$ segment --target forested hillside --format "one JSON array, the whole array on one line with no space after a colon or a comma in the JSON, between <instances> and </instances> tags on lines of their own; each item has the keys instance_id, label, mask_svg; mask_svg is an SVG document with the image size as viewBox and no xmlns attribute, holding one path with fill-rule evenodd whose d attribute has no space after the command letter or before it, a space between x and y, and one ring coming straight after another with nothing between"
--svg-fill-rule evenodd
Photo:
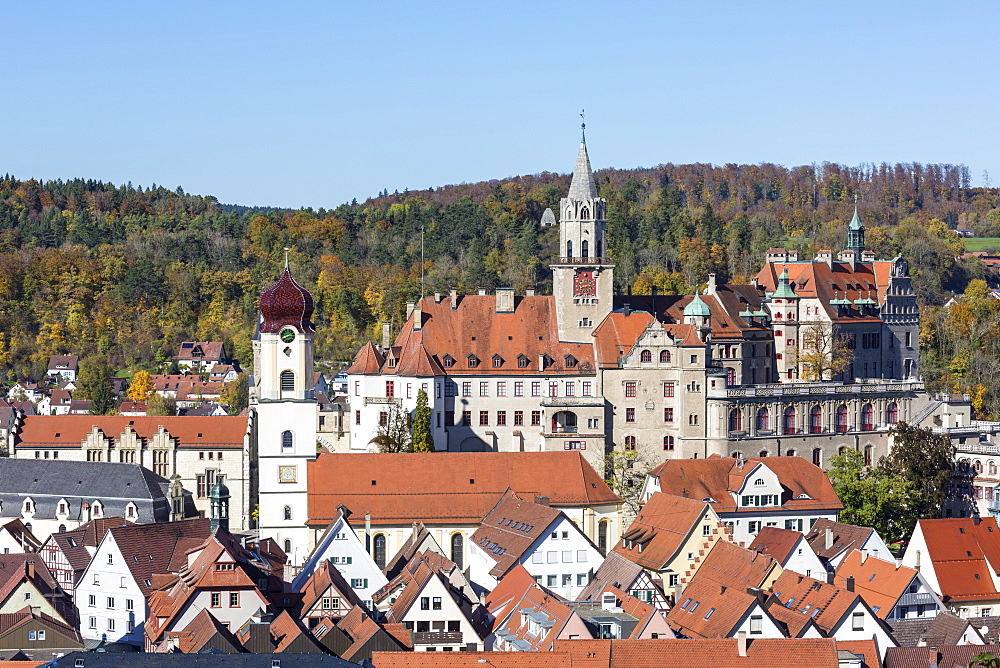
<instances>
[{"instance_id":1,"label":"forested hillside","mask_svg":"<svg viewBox=\"0 0 1000 668\"><path fill-rule=\"evenodd\" d=\"M420 295L420 229L425 228L425 290L534 285L546 292L552 281L546 264L555 252L558 230L537 225L545 207L556 208L569 183L570 175L545 174L380 196L330 209L292 211L221 205L216 199L154 186L148 189L82 180L41 182L4 176L0 189L0 377L40 377L49 355L59 353L106 356L118 370L150 368L171 356L182 339L224 340L245 366L251 362L250 343L259 292L278 275L288 246L296 278L312 291L317 301L318 355L331 360L348 358L360 342L377 335L379 321L400 325L407 301ZM967 169L950 165L810 166L669 164L650 169L597 171L600 194L608 200L609 244L619 289L647 292L653 284L670 293L694 290L713 271L723 280L745 281L759 269L765 249L779 244L811 253L821 247L842 248L856 194L871 248L884 257L907 256L922 305L940 304L983 273L975 264L955 260L964 248L953 228L971 228L980 236L1000 236L1000 190L969 187ZM936 356L959 349L938 344ZM959 386L963 377L950 374L946 382Z\"/></svg>"}]
</instances>

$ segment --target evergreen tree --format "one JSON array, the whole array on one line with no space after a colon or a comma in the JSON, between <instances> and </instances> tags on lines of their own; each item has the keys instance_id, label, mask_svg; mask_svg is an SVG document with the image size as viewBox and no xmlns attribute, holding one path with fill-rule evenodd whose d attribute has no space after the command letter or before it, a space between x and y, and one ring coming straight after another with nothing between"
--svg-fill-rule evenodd
<instances>
[{"instance_id":1,"label":"evergreen tree","mask_svg":"<svg viewBox=\"0 0 1000 668\"><path fill-rule=\"evenodd\" d=\"M435 452L431 423L431 410L428 404L428 400L426 392L421 388L417 395L417 404L414 417L412 437L412 448L413 452Z\"/></svg>"}]
</instances>

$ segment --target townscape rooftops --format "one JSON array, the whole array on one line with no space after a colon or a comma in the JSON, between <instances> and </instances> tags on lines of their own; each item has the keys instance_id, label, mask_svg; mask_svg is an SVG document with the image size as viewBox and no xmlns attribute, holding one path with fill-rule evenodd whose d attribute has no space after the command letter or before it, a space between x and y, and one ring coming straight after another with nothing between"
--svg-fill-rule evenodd
<instances>
[{"instance_id":1,"label":"townscape rooftops","mask_svg":"<svg viewBox=\"0 0 1000 668\"><path fill-rule=\"evenodd\" d=\"M59 586L42 559L41 555L36 553L23 553L19 554L0 554L0 602L5 601L23 580L28 579L44 594L55 592ZM34 576L30 575L33 568Z\"/></svg>"},{"instance_id":2,"label":"townscape rooftops","mask_svg":"<svg viewBox=\"0 0 1000 668\"><path fill-rule=\"evenodd\" d=\"M243 648L236 636L207 609L203 609L191 620L183 630L177 633L178 649L185 654L197 654L210 649L206 646L211 642L222 643L230 653L241 653ZM215 651L219 651L219 648L211 648Z\"/></svg>"},{"instance_id":3,"label":"townscape rooftops","mask_svg":"<svg viewBox=\"0 0 1000 668\"><path fill-rule=\"evenodd\" d=\"M239 416L195 417L183 416L128 416L59 415L55 416L29 416L24 419L15 448L80 447L90 433L96 428L107 438L117 442L126 430L132 430L140 439L148 441L162 428L176 441L177 447L202 448L243 448L249 425L247 418Z\"/></svg>"},{"instance_id":4,"label":"townscape rooftops","mask_svg":"<svg viewBox=\"0 0 1000 668\"><path fill-rule=\"evenodd\" d=\"M644 505L623 537L624 540L618 541L613 551L650 570L658 571L665 567L674 557L696 525L708 511L708 504L694 499L660 493L655 493Z\"/></svg>"},{"instance_id":5,"label":"townscape rooftops","mask_svg":"<svg viewBox=\"0 0 1000 668\"><path fill-rule=\"evenodd\" d=\"M700 568L698 573L684 589L680 596L666 616L668 624L674 629L687 638L723 638L729 636L739 622L758 602L758 598L740 587L729 587L700 576Z\"/></svg>"},{"instance_id":6,"label":"townscape rooftops","mask_svg":"<svg viewBox=\"0 0 1000 668\"><path fill-rule=\"evenodd\" d=\"M760 588L774 571L781 569L777 561L770 556L751 549L744 548L727 540L719 540L714 543L692 579L692 583L706 579L733 589Z\"/></svg>"},{"instance_id":7,"label":"townscape rooftops","mask_svg":"<svg viewBox=\"0 0 1000 668\"><path fill-rule=\"evenodd\" d=\"M85 668L189 668L273 668L275 660L283 668L358 668L356 664L331 655L312 653L268 653L254 654L250 653L234 654L212 652L203 654L163 653L144 653L74 652L52 660L51 668L78 668L77 660L82 660Z\"/></svg>"},{"instance_id":8,"label":"townscape rooftops","mask_svg":"<svg viewBox=\"0 0 1000 668\"><path fill-rule=\"evenodd\" d=\"M818 300L832 321L837 322L880 322L880 317L872 315L861 316L852 310L850 315L840 316L830 301L840 296L853 302L863 298L872 298L880 304L885 304L885 294L892 265L892 261L882 261L857 263L852 270L850 263L835 261L831 263L805 261L807 262L767 263L757 275L758 285L768 292L772 292L777 288L780 274L787 269L793 289L800 298L813 298Z\"/></svg>"},{"instance_id":9,"label":"townscape rooftops","mask_svg":"<svg viewBox=\"0 0 1000 668\"><path fill-rule=\"evenodd\" d=\"M639 578L644 571L642 567L616 551L611 551L599 567L591 580L578 596L578 600L599 600L602 592L608 587L612 587L624 590L628 590Z\"/></svg>"},{"instance_id":10,"label":"townscape rooftops","mask_svg":"<svg viewBox=\"0 0 1000 668\"><path fill-rule=\"evenodd\" d=\"M916 570L874 557L868 556L858 549L849 553L837 568L835 584L845 588L847 579L853 576L855 589L873 609L878 608L877 616L884 619L891 613L894 606L917 575Z\"/></svg>"},{"instance_id":11,"label":"townscape rooftops","mask_svg":"<svg viewBox=\"0 0 1000 668\"><path fill-rule=\"evenodd\" d=\"M152 591L151 579L154 573L164 573L168 570L178 546L187 546L180 540L186 538L195 538L204 540L209 535L210 519L193 519L182 521L140 525L118 526L109 529L132 575L143 594L148 597Z\"/></svg>"},{"instance_id":12,"label":"townscape rooftops","mask_svg":"<svg viewBox=\"0 0 1000 668\"><path fill-rule=\"evenodd\" d=\"M919 520L919 528L923 535L942 595L952 601L979 600L985 597L996 597L998 593L993 584L993 575L1000 574L1000 529L995 518L962 518Z\"/></svg>"},{"instance_id":13,"label":"townscape rooftops","mask_svg":"<svg viewBox=\"0 0 1000 668\"><path fill-rule=\"evenodd\" d=\"M767 526L761 528L748 547L752 550L757 550L772 557L779 563L784 564L791 555L797 543L803 538L803 534L798 531L776 527Z\"/></svg>"},{"instance_id":14,"label":"townscape rooftops","mask_svg":"<svg viewBox=\"0 0 1000 668\"><path fill-rule=\"evenodd\" d=\"M965 619L949 613L941 612L932 617L914 618L890 622L894 637L899 645L908 647L915 646L922 642L929 647L945 647L959 644L967 630L975 628L975 635L979 635L978 630L982 625L976 619Z\"/></svg>"},{"instance_id":15,"label":"townscape rooftops","mask_svg":"<svg viewBox=\"0 0 1000 668\"><path fill-rule=\"evenodd\" d=\"M603 668L690 668L694 666L711 666L715 668L834 668L839 665L838 654L841 644L833 639L768 639L762 638L748 639L746 656L739 656L739 639L718 639L592 640L558 640L555 644L555 652L567 652L572 656L572 667ZM377 668L382 668L382 664L376 664Z\"/></svg>"},{"instance_id":16,"label":"townscape rooftops","mask_svg":"<svg viewBox=\"0 0 1000 668\"><path fill-rule=\"evenodd\" d=\"M970 645L932 647L928 646L898 647L889 647L885 656L885 668L926 668L930 665L950 668L956 666L964 667L969 666L972 659L980 653L989 653L1000 656L1000 645ZM930 663L932 657L934 662Z\"/></svg>"},{"instance_id":17,"label":"townscape rooftops","mask_svg":"<svg viewBox=\"0 0 1000 668\"><path fill-rule=\"evenodd\" d=\"M447 452L428 457L419 453L396 454L364 453L321 454L308 465L308 489L309 525L325 527L337 514L339 506L344 505L358 516L370 512L373 526L395 525L422 522L428 525L453 524L479 524L508 488L525 496L537 493L547 495L553 508L617 504L622 502L579 452Z\"/></svg>"},{"instance_id":18,"label":"townscape rooftops","mask_svg":"<svg viewBox=\"0 0 1000 668\"><path fill-rule=\"evenodd\" d=\"M524 500L509 491L498 501L496 505L484 518L481 525L473 534L471 539L485 554L496 562L490 574L498 578L519 562L521 558L537 539L545 534L549 528L562 514L558 509Z\"/></svg>"},{"instance_id":19,"label":"townscape rooftops","mask_svg":"<svg viewBox=\"0 0 1000 668\"><path fill-rule=\"evenodd\" d=\"M352 607L363 606L363 602L349 585L340 572L329 560L324 560L316 569L308 580L303 585L301 591L303 595L302 602L303 613L309 611L319 599L329 596L336 596L347 600Z\"/></svg>"},{"instance_id":20,"label":"townscape rooftops","mask_svg":"<svg viewBox=\"0 0 1000 668\"><path fill-rule=\"evenodd\" d=\"M693 499L713 499L712 506L718 513L729 513L740 512L735 495L740 489L743 480L758 464L762 464L775 473L783 488L781 508L786 509L806 510L819 509L837 511L843 508L828 478L823 470L804 459L796 456L741 459L713 456L703 459L668 460L651 470L648 475L658 478L661 492L673 495L686 495ZM755 507L747 512L759 513L761 508Z\"/></svg>"},{"instance_id":21,"label":"townscape rooftops","mask_svg":"<svg viewBox=\"0 0 1000 668\"><path fill-rule=\"evenodd\" d=\"M875 529L847 524L820 517L814 524L806 535L806 539L816 554L822 559L829 560L846 551L860 549L871 536ZM826 542L827 528L832 531L832 544L828 548Z\"/></svg>"},{"instance_id":22,"label":"townscape rooftops","mask_svg":"<svg viewBox=\"0 0 1000 668\"><path fill-rule=\"evenodd\" d=\"M72 568L76 571L82 571L88 566L92 557L92 552L87 548L96 548L107 532L114 526L123 526L132 524L122 517L105 517L88 522L71 531L52 533L49 539L58 545Z\"/></svg>"},{"instance_id":23,"label":"townscape rooftops","mask_svg":"<svg viewBox=\"0 0 1000 668\"><path fill-rule=\"evenodd\" d=\"M772 590L777 603L771 605L781 604L790 610L795 610L811 619L826 633L831 632L860 598L860 594L790 571L784 571L772 585Z\"/></svg>"},{"instance_id":24,"label":"townscape rooftops","mask_svg":"<svg viewBox=\"0 0 1000 668\"><path fill-rule=\"evenodd\" d=\"M80 643L80 636L77 630L63 621L43 613L37 608L27 606L15 612L0 614L0 635L5 635L22 625L33 621L39 623L74 639Z\"/></svg>"}]
</instances>

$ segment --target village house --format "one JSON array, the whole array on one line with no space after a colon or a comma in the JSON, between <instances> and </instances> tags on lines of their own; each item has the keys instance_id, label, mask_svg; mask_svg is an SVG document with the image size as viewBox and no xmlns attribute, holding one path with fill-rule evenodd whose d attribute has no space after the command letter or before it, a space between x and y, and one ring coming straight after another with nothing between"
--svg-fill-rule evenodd
<instances>
[{"instance_id":1,"label":"village house","mask_svg":"<svg viewBox=\"0 0 1000 668\"><path fill-rule=\"evenodd\" d=\"M859 550L877 558L888 559L893 558L889 548L875 529L847 524L827 519L819 519L806 534L806 540L826 567L828 572L834 572L846 556L855 550Z\"/></svg>"},{"instance_id":2,"label":"village house","mask_svg":"<svg viewBox=\"0 0 1000 668\"><path fill-rule=\"evenodd\" d=\"M593 637L587 625L572 607L555 594L537 582L520 564L507 573L498 585L487 597L485 603L487 622L491 631L486 639L486 649L501 652L551 652L557 639L589 639Z\"/></svg>"},{"instance_id":3,"label":"village house","mask_svg":"<svg viewBox=\"0 0 1000 668\"><path fill-rule=\"evenodd\" d=\"M90 521L73 530L51 534L38 551L40 555L53 577L68 595L74 596L76 585L89 565L98 545L111 527L125 526L131 524L121 517L107 517Z\"/></svg>"},{"instance_id":4,"label":"village house","mask_svg":"<svg viewBox=\"0 0 1000 668\"><path fill-rule=\"evenodd\" d=\"M811 577L824 577L827 568L815 553L803 534L796 530L765 526L756 536L748 547L752 550L758 551L771 557L776 560L783 570L790 570Z\"/></svg>"},{"instance_id":5,"label":"village house","mask_svg":"<svg viewBox=\"0 0 1000 668\"><path fill-rule=\"evenodd\" d=\"M0 555L0 616L19 612L24 606L29 606L72 627L77 625L78 621L71 599L61 588L50 573L39 555L31 553Z\"/></svg>"},{"instance_id":6,"label":"village house","mask_svg":"<svg viewBox=\"0 0 1000 668\"><path fill-rule=\"evenodd\" d=\"M934 617L947 609L918 570L903 566L897 561L889 561L870 556L863 551L853 551L842 561L837 569L835 582L838 586L850 588L859 593L880 618L890 623L913 618Z\"/></svg>"},{"instance_id":7,"label":"village house","mask_svg":"<svg viewBox=\"0 0 1000 668\"><path fill-rule=\"evenodd\" d=\"M78 372L79 358L77 355L54 355L49 358L46 375L49 378L71 381L76 381Z\"/></svg>"},{"instance_id":8,"label":"village house","mask_svg":"<svg viewBox=\"0 0 1000 668\"><path fill-rule=\"evenodd\" d=\"M40 611L34 607L27 605L16 612L0 615L0 655L14 651L20 651L35 661L46 661L54 656L83 649L83 645L78 631L70 624ZM8 665L16 667L18 665L36 665L32 662L23 663L12 661Z\"/></svg>"},{"instance_id":9,"label":"village house","mask_svg":"<svg viewBox=\"0 0 1000 668\"><path fill-rule=\"evenodd\" d=\"M178 354L173 358L181 369L196 371L208 370L218 365L226 365L231 363L222 342L182 342Z\"/></svg>"},{"instance_id":10,"label":"village house","mask_svg":"<svg viewBox=\"0 0 1000 668\"><path fill-rule=\"evenodd\" d=\"M346 616L358 606L367 613L364 603L335 565L334 566L331 558L321 562L298 591L302 594L301 607L301 619L312 630L322 621L330 619L335 623Z\"/></svg>"},{"instance_id":11,"label":"village house","mask_svg":"<svg viewBox=\"0 0 1000 668\"><path fill-rule=\"evenodd\" d=\"M670 608L669 602L660 585L658 585L644 568L615 551L608 554L588 584L578 595L577 600L601 600L603 593L610 589L628 592L630 597L652 606L660 613L666 613Z\"/></svg>"},{"instance_id":12,"label":"village house","mask_svg":"<svg viewBox=\"0 0 1000 668\"><path fill-rule=\"evenodd\" d=\"M487 591L492 590L503 576L516 564L520 564L548 589L569 600L573 600L588 583L605 557L600 551L564 513L548 505L548 498L535 496L535 503L521 498L509 491L486 516L469 543L470 580Z\"/></svg>"}]
</instances>

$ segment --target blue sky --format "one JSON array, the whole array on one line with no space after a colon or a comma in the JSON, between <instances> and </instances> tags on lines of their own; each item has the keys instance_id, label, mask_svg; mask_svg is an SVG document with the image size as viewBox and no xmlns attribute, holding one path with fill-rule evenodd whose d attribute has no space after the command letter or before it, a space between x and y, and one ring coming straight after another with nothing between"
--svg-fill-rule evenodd
<instances>
[{"instance_id":1,"label":"blue sky","mask_svg":"<svg viewBox=\"0 0 1000 668\"><path fill-rule=\"evenodd\" d=\"M378 193L573 168L581 107L587 110L588 143L595 168L650 166L666 162L805 164L824 161L965 163L978 186L986 169L994 186L1000 182L1000 108L996 43L1000 3L840 2L459 3L291 2L17 3L7 0L0 26L4 47L0 172L44 179L83 177L120 183L159 184L246 205L331 207Z\"/></svg>"}]
</instances>

